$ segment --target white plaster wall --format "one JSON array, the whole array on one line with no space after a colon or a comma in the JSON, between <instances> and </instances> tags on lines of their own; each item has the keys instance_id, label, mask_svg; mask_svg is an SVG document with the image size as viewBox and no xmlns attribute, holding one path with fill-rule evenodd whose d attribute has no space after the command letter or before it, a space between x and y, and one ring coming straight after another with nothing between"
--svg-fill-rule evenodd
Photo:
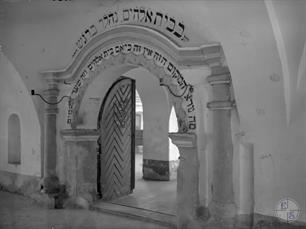
<instances>
[{"instance_id":1,"label":"white plaster wall","mask_svg":"<svg viewBox=\"0 0 306 229\"><path fill-rule=\"evenodd\" d=\"M243 135L242 141L254 143L255 183L255 212L268 215L274 215L275 206L281 198L288 197L295 199L299 204L301 209L305 209L305 193L306 189L305 176L306 157L305 152L306 133L305 106L299 106L299 112L291 122L287 125L287 117L284 87L284 76L278 50L269 16L264 1L249 1L232 4L225 1L206 2L218 39L224 48L226 59L231 71L240 122L240 129ZM303 211L299 220L306 221L306 215ZM294 23L301 28L304 22L298 20ZM289 25L283 21L284 29ZM300 12L293 10L291 14ZM288 58L292 61L296 64L294 59ZM296 57L301 55L295 52Z\"/></svg>"},{"instance_id":2,"label":"white plaster wall","mask_svg":"<svg viewBox=\"0 0 306 229\"><path fill-rule=\"evenodd\" d=\"M35 108L28 91L24 85L18 73L10 61L6 57L5 55L0 53L0 170L14 173L18 173L26 175L37 176L37 177L41 176L41 156L40 133L40 126ZM16 165L8 164L8 122L9 116L14 113L15 113L19 116L21 129L21 165Z\"/></svg>"},{"instance_id":3,"label":"white plaster wall","mask_svg":"<svg viewBox=\"0 0 306 229\"><path fill-rule=\"evenodd\" d=\"M266 6L273 30L281 63L284 82L284 88L287 111L287 123L295 119L302 114L306 91L297 91L298 83L298 72L301 64L304 46L306 39L306 31L305 27L299 23L306 21L306 1L285 1L265 0Z\"/></svg>"}]
</instances>

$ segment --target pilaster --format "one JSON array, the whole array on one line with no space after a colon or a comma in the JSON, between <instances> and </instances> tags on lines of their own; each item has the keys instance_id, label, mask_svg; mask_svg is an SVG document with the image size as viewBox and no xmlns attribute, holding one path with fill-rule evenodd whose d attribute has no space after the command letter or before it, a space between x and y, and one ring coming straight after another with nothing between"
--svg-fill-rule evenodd
<instances>
[{"instance_id":1,"label":"pilaster","mask_svg":"<svg viewBox=\"0 0 306 229\"><path fill-rule=\"evenodd\" d=\"M58 107L56 103L59 93L58 85L54 78L52 74L47 74L43 76L47 83L47 87L43 93L44 97L47 102L45 102L44 133L44 170L43 185L43 189L48 193L53 193L58 188L59 184L58 178L56 174L56 169L57 147L57 121Z\"/></svg>"},{"instance_id":2,"label":"pilaster","mask_svg":"<svg viewBox=\"0 0 306 229\"><path fill-rule=\"evenodd\" d=\"M180 157L180 161L178 169L177 178L177 209L178 229L189 229L196 228L195 225L199 223L197 223L197 210L199 206L199 165L197 147L197 140L195 134L170 133L169 136L174 144L179 148Z\"/></svg>"},{"instance_id":3,"label":"pilaster","mask_svg":"<svg viewBox=\"0 0 306 229\"><path fill-rule=\"evenodd\" d=\"M184 69L181 70L185 77L187 82L192 85L194 90L193 97L193 101L196 108L195 112L197 124L196 134L198 139L197 144L197 148L199 163L199 201L201 210L200 213L202 219L207 219L209 216L207 206L208 208L208 201L210 197L209 170L210 165L208 159L208 139L209 133L207 133L207 118L208 114L206 106L210 87L207 81L207 76L211 74L211 68L205 65L203 66L195 66ZM220 57L218 60L220 61Z\"/></svg>"},{"instance_id":4,"label":"pilaster","mask_svg":"<svg viewBox=\"0 0 306 229\"><path fill-rule=\"evenodd\" d=\"M213 130L213 148L212 152L213 168L212 191L212 200L209 206L210 212L214 218L226 219L227 218L233 218L236 214L236 208L234 199L233 180L233 147L231 133L231 110L234 105L234 101L232 101L230 89L231 79L229 71L227 67L218 66L212 68L212 74L206 78L212 89L212 96L211 101L207 103L207 107L213 112L212 116Z\"/></svg>"}]
</instances>

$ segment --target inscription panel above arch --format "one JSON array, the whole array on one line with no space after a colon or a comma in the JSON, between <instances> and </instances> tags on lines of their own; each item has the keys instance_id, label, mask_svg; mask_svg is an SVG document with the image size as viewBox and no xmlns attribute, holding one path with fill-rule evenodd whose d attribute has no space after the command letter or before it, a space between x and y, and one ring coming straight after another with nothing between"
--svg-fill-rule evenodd
<instances>
[{"instance_id":1,"label":"inscription panel above arch","mask_svg":"<svg viewBox=\"0 0 306 229\"><path fill-rule=\"evenodd\" d=\"M190 40L186 35L186 27L183 21L167 13L144 6L133 5L135 6L125 6L121 8L110 9L99 17L91 24L86 27L80 35L75 43L74 49L72 53L72 58L74 58L93 38L106 31L119 25L137 25L146 27L150 27L154 29L162 31L164 35L173 41L177 43L187 42Z\"/></svg>"}]
</instances>

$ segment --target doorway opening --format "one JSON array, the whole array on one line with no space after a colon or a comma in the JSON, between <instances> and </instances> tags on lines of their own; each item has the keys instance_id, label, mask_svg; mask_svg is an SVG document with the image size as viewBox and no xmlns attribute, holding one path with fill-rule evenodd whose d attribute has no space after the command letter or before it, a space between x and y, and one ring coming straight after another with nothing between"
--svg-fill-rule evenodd
<instances>
[{"instance_id":1,"label":"doorway opening","mask_svg":"<svg viewBox=\"0 0 306 229\"><path fill-rule=\"evenodd\" d=\"M134 80L136 85L134 93L135 97L132 101L134 101L134 115L130 115L135 119L130 121L134 123L135 133L131 135L131 142L135 144L134 154L131 158L135 160L131 168L135 170L130 173L134 178L135 183L132 187L129 192L122 195L114 195L114 198L103 200L108 203L145 210L171 216L176 216L176 189L177 185L176 176L176 170L178 163L178 149L172 143L168 137L168 132L177 131L177 121L175 112L173 107L168 101L164 89L159 86L158 80L149 72L142 68L136 68L125 73L125 78ZM144 165L147 161L156 163L166 164L168 165L168 179L161 179L153 173L147 171L151 169ZM153 154L152 150L159 151L152 146L154 141L161 145L165 145L162 152L157 152L161 156ZM155 133L159 128L154 124L164 126L163 133ZM116 139L116 144L120 141L110 133L110 137ZM107 96L115 96L111 93L107 93L105 98L107 101ZM102 149L101 159L105 156ZM118 99L118 101L125 101L125 99ZM116 166L116 169L120 170L119 166ZM105 120L109 123L109 118ZM108 137L107 141L112 140ZM118 107L124 107L119 104ZM103 133L101 136L103 141ZM102 197L103 195L103 187L102 189ZM165 170L163 167L161 170Z\"/></svg>"},{"instance_id":2,"label":"doorway opening","mask_svg":"<svg viewBox=\"0 0 306 229\"><path fill-rule=\"evenodd\" d=\"M142 122L139 123L141 128L137 129L137 124L136 126L136 130L135 163L135 188L132 193L128 195L111 201L113 203L133 207L144 209L170 215L176 215L176 177L173 176L169 181L164 181L152 180L144 179L143 174L143 157L144 159L143 150L143 112L142 105L140 97L137 98L138 91L136 91L136 124L137 122L137 115ZM169 149L175 149L176 146L169 142ZM169 125L169 129L174 127ZM171 121L175 122L176 116L175 119Z\"/></svg>"}]
</instances>

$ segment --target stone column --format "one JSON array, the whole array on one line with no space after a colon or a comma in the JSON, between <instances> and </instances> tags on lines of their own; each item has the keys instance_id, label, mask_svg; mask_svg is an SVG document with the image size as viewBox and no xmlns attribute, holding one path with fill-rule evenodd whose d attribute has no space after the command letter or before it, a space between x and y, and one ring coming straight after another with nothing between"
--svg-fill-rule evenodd
<instances>
[{"instance_id":1,"label":"stone column","mask_svg":"<svg viewBox=\"0 0 306 229\"><path fill-rule=\"evenodd\" d=\"M57 147L57 119L58 107L56 103L59 93L58 84L56 83L52 74L49 74L45 76L48 86L46 90L45 90L43 94L46 101L45 104L44 130L44 155L43 153L44 161L44 165L43 188L46 193L53 193L58 188L59 182L58 178L56 175L56 169Z\"/></svg>"},{"instance_id":2,"label":"stone column","mask_svg":"<svg viewBox=\"0 0 306 229\"><path fill-rule=\"evenodd\" d=\"M206 78L212 88L212 100L206 105L213 113L212 117L213 129L213 150L212 154L213 163L213 167L212 196L212 200L209 206L209 210L214 218L219 218L223 219L228 218L233 218L236 214L236 209L234 200L233 181L233 147L231 133L231 110L233 106L233 102L231 101L230 84L231 80L229 70L225 67L216 67L212 69L212 74Z\"/></svg>"},{"instance_id":3,"label":"stone column","mask_svg":"<svg viewBox=\"0 0 306 229\"><path fill-rule=\"evenodd\" d=\"M170 133L169 136L174 144L179 148L180 160L177 175L177 219L178 229L193 229L199 227L197 220L197 211L199 204L199 165L197 148L196 135L194 134Z\"/></svg>"},{"instance_id":4,"label":"stone column","mask_svg":"<svg viewBox=\"0 0 306 229\"><path fill-rule=\"evenodd\" d=\"M207 151L208 136L207 131L208 127L207 123L207 112L206 105L208 101L208 93L207 86L209 89L210 86L207 82L207 78L211 73L211 68L208 66L196 66L186 69L181 70L182 74L186 77L186 81L193 86L194 90L193 97L193 101L196 108L195 112L196 116L197 126L196 133L198 141L197 142L197 148L199 163L199 199L201 216L200 217L204 220L208 218L208 213L207 209L210 196L209 171L209 164Z\"/></svg>"}]
</instances>

